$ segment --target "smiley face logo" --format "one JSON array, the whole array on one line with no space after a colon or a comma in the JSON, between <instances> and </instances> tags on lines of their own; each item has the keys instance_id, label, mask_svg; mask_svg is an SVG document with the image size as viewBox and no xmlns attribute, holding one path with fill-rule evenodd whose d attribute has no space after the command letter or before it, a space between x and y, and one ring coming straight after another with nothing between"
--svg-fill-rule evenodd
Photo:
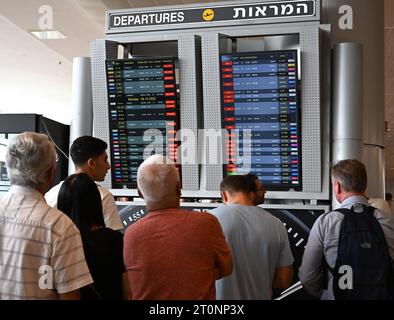
<instances>
[{"instance_id":1,"label":"smiley face logo","mask_svg":"<svg viewBox=\"0 0 394 320\"><path fill-rule=\"evenodd\" d=\"M214 18L215 13L214 12L212 9L206 9L205 11L204 9L202 16L204 21L212 21Z\"/></svg>"}]
</instances>

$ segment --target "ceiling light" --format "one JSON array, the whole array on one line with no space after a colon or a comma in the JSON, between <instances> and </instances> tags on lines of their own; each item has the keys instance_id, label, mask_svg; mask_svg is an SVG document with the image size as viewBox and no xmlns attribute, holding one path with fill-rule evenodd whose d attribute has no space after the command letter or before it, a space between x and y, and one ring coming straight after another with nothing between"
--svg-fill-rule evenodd
<instances>
[{"instance_id":1,"label":"ceiling light","mask_svg":"<svg viewBox=\"0 0 394 320\"><path fill-rule=\"evenodd\" d=\"M49 30L43 31L39 30L41 31L30 31L34 36L42 40L49 40L66 39L66 37L62 32L55 30Z\"/></svg>"}]
</instances>

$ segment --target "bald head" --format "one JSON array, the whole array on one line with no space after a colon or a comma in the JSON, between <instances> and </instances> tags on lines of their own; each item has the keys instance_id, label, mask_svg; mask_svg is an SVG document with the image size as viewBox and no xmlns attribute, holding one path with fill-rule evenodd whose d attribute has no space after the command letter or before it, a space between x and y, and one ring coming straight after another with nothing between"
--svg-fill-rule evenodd
<instances>
[{"instance_id":1,"label":"bald head","mask_svg":"<svg viewBox=\"0 0 394 320\"><path fill-rule=\"evenodd\" d=\"M147 203L148 208L154 204L155 208L159 209L163 206L168 207L169 202L173 205L177 204L179 207L180 187L180 182L178 172L173 162L167 158L161 155L153 155L143 162L138 169L137 178L138 189Z\"/></svg>"}]
</instances>

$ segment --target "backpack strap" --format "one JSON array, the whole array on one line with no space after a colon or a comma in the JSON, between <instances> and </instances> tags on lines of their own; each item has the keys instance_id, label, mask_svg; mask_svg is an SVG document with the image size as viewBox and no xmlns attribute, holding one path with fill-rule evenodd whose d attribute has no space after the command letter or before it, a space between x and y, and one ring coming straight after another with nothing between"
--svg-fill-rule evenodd
<instances>
[{"instance_id":1,"label":"backpack strap","mask_svg":"<svg viewBox=\"0 0 394 320\"><path fill-rule=\"evenodd\" d=\"M374 214L374 212L376 208L372 206L362 204L362 205L364 208L364 212L365 212L369 214ZM344 215L346 215L355 211L352 210L354 209L341 208L334 210L334 211L342 213Z\"/></svg>"},{"instance_id":2,"label":"backpack strap","mask_svg":"<svg viewBox=\"0 0 394 320\"><path fill-rule=\"evenodd\" d=\"M372 206L366 206L367 210L367 214L368 213L373 215L376 208Z\"/></svg>"},{"instance_id":3,"label":"backpack strap","mask_svg":"<svg viewBox=\"0 0 394 320\"><path fill-rule=\"evenodd\" d=\"M329 266L329 265L326 260L324 255L323 254L322 267L322 286L324 290L327 290L328 288L328 272L329 272L333 275L335 274L335 270ZM340 208L330 212L338 212L344 215L344 216L352 213L352 210L350 209L344 208Z\"/></svg>"},{"instance_id":4,"label":"backpack strap","mask_svg":"<svg viewBox=\"0 0 394 320\"><path fill-rule=\"evenodd\" d=\"M351 209L344 208L340 208L333 211L338 212L344 215L344 216L353 212L352 211Z\"/></svg>"}]
</instances>

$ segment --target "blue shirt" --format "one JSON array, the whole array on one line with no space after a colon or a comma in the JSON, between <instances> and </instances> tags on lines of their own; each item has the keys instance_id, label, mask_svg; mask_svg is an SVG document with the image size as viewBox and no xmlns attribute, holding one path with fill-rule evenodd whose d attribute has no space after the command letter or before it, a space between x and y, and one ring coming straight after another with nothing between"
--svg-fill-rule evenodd
<instances>
[{"instance_id":1,"label":"blue shirt","mask_svg":"<svg viewBox=\"0 0 394 320\"><path fill-rule=\"evenodd\" d=\"M291 252L287 233L283 223L278 219L263 209L258 207L231 204L221 206L211 211L218 219L222 227L226 239L232 252L233 258L233 273L229 276L216 281L216 295L218 300L268 300L272 298L272 285L276 268L281 267L286 267L292 265L294 259Z\"/></svg>"}]
</instances>

